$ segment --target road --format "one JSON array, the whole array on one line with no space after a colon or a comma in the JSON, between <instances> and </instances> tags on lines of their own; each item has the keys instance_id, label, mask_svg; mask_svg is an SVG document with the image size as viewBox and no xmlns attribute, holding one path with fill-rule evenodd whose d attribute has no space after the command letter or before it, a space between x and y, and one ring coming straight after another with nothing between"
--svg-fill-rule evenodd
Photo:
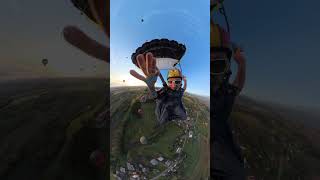
<instances>
[{"instance_id":1,"label":"road","mask_svg":"<svg viewBox=\"0 0 320 180\"><path fill-rule=\"evenodd\" d=\"M154 177L150 180L155 180L163 176L164 175L171 169L176 165L180 164L182 161L180 158L181 158L181 154L179 154L179 157L177 162L171 165L166 169L160 173L160 174L155 177ZM188 133L187 133L184 140L182 148L183 149L185 145L185 143L188 138ZM198 111L197 113L195 123L193 123L193 129L195 129L194 127L196 124L196 122L198 118ZM198 138L200 137L199 135Z\"/></svg>"}]
</instances>

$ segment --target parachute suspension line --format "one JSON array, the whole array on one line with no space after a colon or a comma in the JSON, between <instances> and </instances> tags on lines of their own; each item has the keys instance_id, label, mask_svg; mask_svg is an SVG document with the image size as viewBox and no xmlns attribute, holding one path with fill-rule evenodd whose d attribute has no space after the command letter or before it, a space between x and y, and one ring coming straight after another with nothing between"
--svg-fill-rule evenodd
<instances>
[{"instance_id":1,"label":"parachute suspension line","mask_svg":"<svg viewBox=\"0 0 320 180\"><path fill-rule=\"evenodd\" d=\"M159 72L159 76L162 82L164 87L166 87L167 86L166 82L163 77L161 73L162 72Z\"/></svg>"},{"instance_id":2,"label":"parachute suspension line","mask_svg":"<svg viewBox=\"0 0 320 180\"><path fill-rule=\"evenodd\" d=\"M181 63L180 62L178 63L181 73L182 75L183 73L182 72Z\"/></svg>"},{"instance_id":3,"label":"parachute suspension line","mask_svg":"<svg viewBox=\"0 0 320 180\"><path fill-rule=\"evenodd\" d=\"M221 3L221 7L219 8L219 12L224 16L227 27L227 30L230 35L230 28L228 19L225 8L224 7L223 3Z\"/></svg>"},{"instance_id":4,"label":"parachute suspension line","mask_svg":"<svg viewBox=\"0 0 320 180\"><path fill-rule=\"evenodd\" d=\"M228 31L230 37L230 29L229 22L226 12L225 8L223 3L221 3L221 6L219 10L222 15L224 16L227 27L227 31ZM229 82L230 76L231 78L232 73L230 69L232 67L229 67L229 69L225 76L225 81L228 82ZM231 66L231 63L228 65Z\"/></svg>"}]
</instances>

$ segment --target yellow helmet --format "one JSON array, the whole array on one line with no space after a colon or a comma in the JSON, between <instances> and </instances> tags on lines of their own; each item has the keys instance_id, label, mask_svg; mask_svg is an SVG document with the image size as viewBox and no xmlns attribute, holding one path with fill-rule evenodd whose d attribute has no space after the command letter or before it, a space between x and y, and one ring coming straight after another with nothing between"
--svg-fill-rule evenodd
<instances>
[{"instance_id":1,"label":"yellow helmet","mask_svg":"<svg viewBox=\"0 0 320 180\"><path fill-rule=\"evenodd\" d=\"M167 79L172 78L182 78L182 74L181 74L180 70L175 68L176 69L170 69L168 72Z\"/></svg>"}]
</instances>

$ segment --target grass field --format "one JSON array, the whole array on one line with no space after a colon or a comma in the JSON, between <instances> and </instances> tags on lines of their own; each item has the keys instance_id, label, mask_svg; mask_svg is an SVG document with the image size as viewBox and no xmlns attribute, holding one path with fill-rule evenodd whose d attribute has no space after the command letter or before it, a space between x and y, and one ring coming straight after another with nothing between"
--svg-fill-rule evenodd
<instances>
[{"instance_id":1,"label":"grass field","mask_svg":"<svg viewBox=\"0 0 320 180\"><path fill-rule=\"evenodd\" d=\"M111 145L119 147L111 147L112 149L116 149L118 151L113 151L111 164L112 168L111 172L113 172L121 166L124 167L126 162L137 162L148 166L150 160L157 157L162 156L166 159L174 159L176 154L175 152L174 145L177 139L182 135L183 135L184 129L173 122L170 122L163 127L158 128L154 128L156 124L155 109L155 104L153 101L144 103L140 103L138 100L141 95L145 93L143 88L135 91L140 93L134 93L131 91L130 96L126 97L125 92L122 88L117 95L122 97L122 99L131 99L130 108L121 108L119 103L111 104L111 109L123 109L123 112L116 111L122 116L120 118L115 116L114 115L111 121L118 125L110 125L115 129L111 129L111 134L116 135L110 138L123 142ZM200 146L201 141L193 140L193 144L187 143L184 151L190 154L186 159L182 168L179 176L187 180L196 167L204 177L208 175L208 144ZM187 115L194 119L198 118L198 114L201 114L199 120L195 124L196 128L199 129L199 139L201 139L208 136L208 129L199 126L208 121L209 109L189 95L184 98L184 104L190 110ZM144 136L147 138L148 144L144 145L140 143L140 136ZM206 156L207 163L199 161L201 156ZM141 116L136 112L140 107L143 111L143 115ZM157 176L156 172L149 174L149 177ZM133 93L137 96L132 96Z\"/></svg>"}]
</instances>

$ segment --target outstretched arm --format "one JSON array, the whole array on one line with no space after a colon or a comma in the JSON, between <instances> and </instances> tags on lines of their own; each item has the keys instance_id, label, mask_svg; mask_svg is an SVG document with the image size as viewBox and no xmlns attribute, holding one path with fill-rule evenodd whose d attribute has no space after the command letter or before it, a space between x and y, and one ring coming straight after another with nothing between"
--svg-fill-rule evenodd
<instances>
[{"instance_id":1,"label":"outstretched arm","mask_svg":"<svg viewBox=\"0 0 320 180\"><path fill-rule=\"evenodd\" d=\"M65 40L71 44L75 47L81 50L87 54L98 59L102 60L106 62L109 62L109 51L108 51L106 46L103 45L92 39L88 36L82 31L78 28L74 26L68 26L64 28L63 33Z\"/></svg>"},{"instance_id":2,"label":"outstretched arm","mask_svg":"<svg viewBox=\"0 0 320 180\"><path fill-rule=\"evenodd\" d=\"M234 59L238 66L237 71L237 73L235 79L232 84L234 86L238 88L239 89L239 93L243 88L245 83L246 73L246 61L240 49L237 49L234 56Z\"/></svg>"}]
</instances>

